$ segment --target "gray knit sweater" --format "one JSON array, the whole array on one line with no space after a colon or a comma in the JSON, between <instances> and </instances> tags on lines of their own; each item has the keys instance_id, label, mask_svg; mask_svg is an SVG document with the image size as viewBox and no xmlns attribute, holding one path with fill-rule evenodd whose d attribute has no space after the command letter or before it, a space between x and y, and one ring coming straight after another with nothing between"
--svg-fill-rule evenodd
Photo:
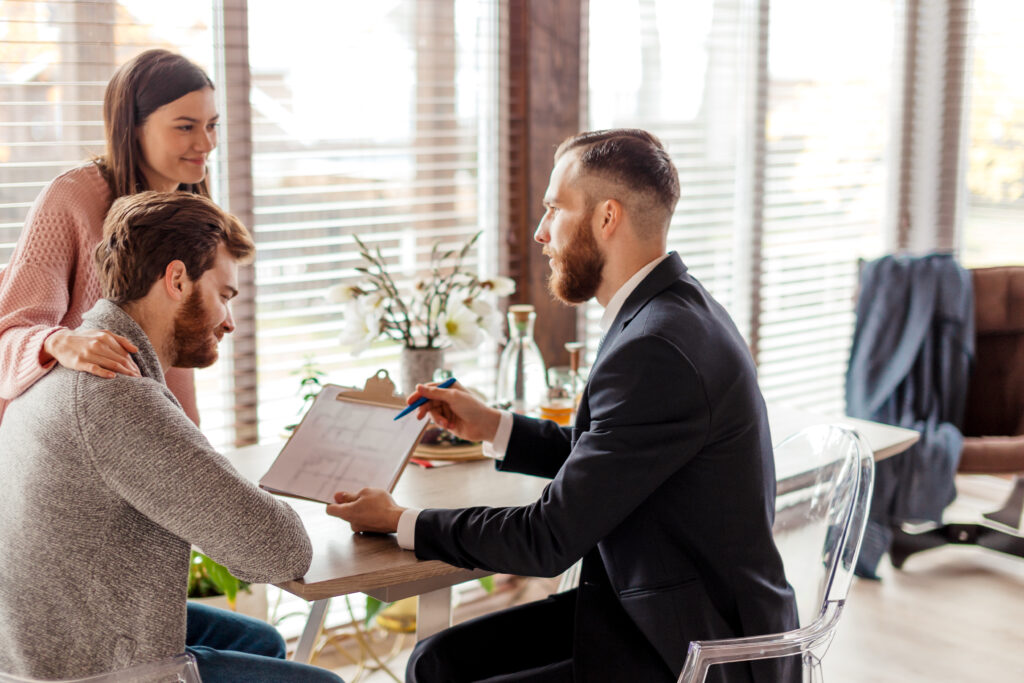
<instances>
[{"instance_id":1,"label":"gray knit sweater","mask_svg":"<svg viewBox=\"0 0 1024 683\"><path fill-rule=\"evenodd\" d=\"M133 357L143 376L106 379L57 367L9 405L0 432L0 671L42 678L80 677L184 652L187 572L190 544L195 544L241 579L251 582L278 582L303 576L311 561L311 545L299 518L291 508L241 477L191 423L165 385L156 353L140 326L116 305L101 299L85 317L82 328L105 328L131 339L140 349Z\"/></svg>"}]
</instances>

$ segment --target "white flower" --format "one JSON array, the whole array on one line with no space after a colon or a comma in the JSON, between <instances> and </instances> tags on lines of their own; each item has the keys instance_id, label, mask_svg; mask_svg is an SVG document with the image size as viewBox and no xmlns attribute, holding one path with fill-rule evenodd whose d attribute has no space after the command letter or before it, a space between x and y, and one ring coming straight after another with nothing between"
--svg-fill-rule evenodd
<instances>
[{"instance_id":1,"label":"white flower","mask_svg":"<svg viewBox=\"0 0 1024 683\"><path fill-rule=\"evenodd\" d=\"M357 356L380 336L380 319L374 309L367 309L360 305L360 301L353 301L348 304L344 315L345 325L339 340L342 345L349 346L353 356Z\"/></svg>"},{"instance_id":2,"label":"white flower","mask_svg":"<svg viewBox=\"0 0 1024 683\"><path fill-rule=\"evenodd\" d=\"M384 293L381 289L377 289L364 294L360 300L360 305L362 310L375 312L379 316L384 305L386 298Z\"/></svg>"},{"instance_id":3,"label":"white flower","mask_svg":"<svg viewBox=\"0 0 1024 683\"><path fill-rule=\"evenodd\" d=\"M503 340L503 317L499 311L487 302L478 298L476 299L469 299L465 301L466 306L477 316L478 325L489 335L493 338L500 341Z\"/></svg>"},{"instance_id":4,"label":"white flower","mask_svg":"<svg viewBox=\"0 0 1024 683\"><path fill-rule=\"evenodd\" d=\"M478 323L477 315L464 305L457 305L454 309L441 314L438 327L442 338L449 340L454 348L461 350L477 347L482 340L482 331Z\"/></svg>"},{"instance_id":5,"label":"white flower","mask_svg":"<svg viewBox=\"0 0 1024 683\"><path fill-rule=\"evenodd\" d=\"M358 295L362 293L361 289L355 286L347 284L337 284L328 289L324 296L331 303L349 303L355 300Z\"/></svg>"},{"instance_id":6,"label":"white flower","mask_svg":"<svg viewBox=\"0 0 1024 683\"><path fill-rule=\"evenodd\" d=\"M500 276L496 276L480 282L483 288L489 290L495 295L501 297L512 295L516 290L516 282L511 278Z\"/></svg>"}]
</instances>

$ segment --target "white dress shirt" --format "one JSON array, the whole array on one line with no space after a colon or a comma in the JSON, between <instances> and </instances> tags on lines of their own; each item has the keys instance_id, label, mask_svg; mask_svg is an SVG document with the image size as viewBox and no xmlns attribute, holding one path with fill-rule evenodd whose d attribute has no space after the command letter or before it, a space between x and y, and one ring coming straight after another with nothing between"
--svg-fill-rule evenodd
<instances>
[{"instance_id":1,"label":"white dress shirt","mask_svg":"<svg viewBox=\"0 0 1024 683\"><path fill-rule=\"evenodd\" d=\"M603 339L628 297L656 266L669 256L665 254L641 268L618 289L609 301L599 323ZM513 422L512 412L508 411L501 411L501 418L493 439L483 442L483 455L496 460L503 460L510 439ZM397 541L403 549L413 550L415 542L415 525L420 509L408 508L401 514L397 530Z\"/></svg>"}]
</instances>

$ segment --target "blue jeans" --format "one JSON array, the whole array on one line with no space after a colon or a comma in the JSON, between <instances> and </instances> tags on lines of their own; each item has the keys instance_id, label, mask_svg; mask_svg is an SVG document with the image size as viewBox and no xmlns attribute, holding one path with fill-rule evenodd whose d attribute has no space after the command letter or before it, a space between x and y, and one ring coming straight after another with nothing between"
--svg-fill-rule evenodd
<instances>
[{"instance_id":1,"label":"blue jeans","mask_svg":"<svg viewBox=\"0 0 1024 683\"><path fill-rule=\"evenodd\" d=\"M187 609L186 651L196 658L201 678L206 683L286 683L291 681L317 683L343 683L342 679L326 669L285 660L286 649L284 640L275 628L260 620L189 601Z\"/></svg>"}]
</instances>

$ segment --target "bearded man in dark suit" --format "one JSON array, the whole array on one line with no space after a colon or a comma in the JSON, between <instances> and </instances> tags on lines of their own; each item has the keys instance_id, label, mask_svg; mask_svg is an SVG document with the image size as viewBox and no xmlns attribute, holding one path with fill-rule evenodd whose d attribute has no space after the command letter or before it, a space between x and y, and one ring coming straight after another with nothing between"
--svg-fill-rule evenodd
<instances>
[{"instance_id":1,"label":"bearded man in dark suit","mask_svg":"<svg viewBox=\"0 0 1024 683\"><path fill-rule=\"evenodd\" d=\"M728 314L687 270L677 253L666 253L667 231L680 192L677 170L658 139L641 130L612 130L578 134L558 147L536 239L550 258L552 294L571 305L595 298L606 309L600 325L605 333L571 428L489 408L457 384L448 390L421 384L416 393L430 399L419 411L465 439L484 440L499 469L552 478L539 500L524 507L414 510L401 507L384 491L339 492L327 512L350 521L354 531L398 532L399 543L422 559L438 559L457 566L533 576L555 576L583 557L579 588L455 626L419 643L406 670L408 681L674 681L682 667L690 640L738 637L784 631L797 627L796 605L772 536L776 482L767 416L750 353ZM708 681L778 681L799 678L799 662L789 658L712 667Z\"/></svg>"}]
</instances>

